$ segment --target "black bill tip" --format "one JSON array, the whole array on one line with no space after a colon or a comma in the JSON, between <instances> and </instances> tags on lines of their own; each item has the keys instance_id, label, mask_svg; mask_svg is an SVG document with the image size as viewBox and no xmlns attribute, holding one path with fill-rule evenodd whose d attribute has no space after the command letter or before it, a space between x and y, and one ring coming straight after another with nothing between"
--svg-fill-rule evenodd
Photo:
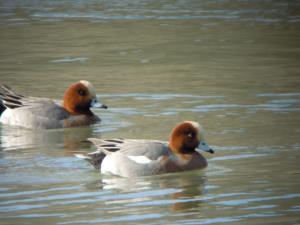
<instances>
[{"instance_id":1,"label":"black bill tip","mask_svg":"<svg viewBox=\"0 0 300 225\"><path fill-rule=\"evenodd\" d=\"M108 107L104 104L103 103L101 108L106 109L108 109Z\"/></svg>"}]
</instances>

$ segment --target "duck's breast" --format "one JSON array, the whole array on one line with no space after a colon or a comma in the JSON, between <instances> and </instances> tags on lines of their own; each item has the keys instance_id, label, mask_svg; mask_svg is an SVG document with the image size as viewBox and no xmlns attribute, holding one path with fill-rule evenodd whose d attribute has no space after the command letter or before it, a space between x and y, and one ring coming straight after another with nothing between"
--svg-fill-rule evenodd
<instances>
[{"instance_id":1,"label":"duck's breast","mask_svg":"<svg viewBox=\"0 0 300 225\"><path fill-rule=\"evenodd\" d=\"M63 123L63 127L67 127L84 126L94 124L101 121L101 120L97 115L91 114L93 115L70 115L68 118L64 119Z\"/></svg>"}]
</instances>

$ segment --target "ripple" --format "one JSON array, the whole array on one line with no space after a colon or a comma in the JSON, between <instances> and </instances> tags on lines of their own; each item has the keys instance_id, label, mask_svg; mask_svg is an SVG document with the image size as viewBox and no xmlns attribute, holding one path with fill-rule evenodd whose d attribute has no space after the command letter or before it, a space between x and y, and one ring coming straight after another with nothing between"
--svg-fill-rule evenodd
<instances>
[{"instance_id":1,"label":"ripple","mask_svg":"<svg viewBox=\"0 0 300 225\"><path fill-rule=\"evenodd\" d=\"M65 57L61 59L52 60L48 62L55 63L64 63L77 62L81 62L81 63L85 62L90 58L83 58L85 57L78 58L74 57L76 58L72 57Z\"/></svg>"},{"instance_id":2,"label":"ripple","mask_svg":"<svg viewBox=\"0 0 300 225\"><path fill-rule=\"evenodd\" d=\"M55 213L50 213L44 214L38 213L36 214L25 214L14 216L17 218L38 218L53 217L64 217L67 215L60 213L61 214Z\"/></svg>"},{"instance_id":3,"label":"ripple","mask_svg":"<svg viewBox=\"0 0 300 225\"><path fill-rule=\"evenodd\" d=\"M259 202L273 200L285 199L296 198L300 198L300 194L286 194L288 195L278 196L263 197L257 198L251 198L245 199L231 200L215 202L214 204L220 204L230 206L236 206L248 204L252 202Z\"/></svg>"},{"instance_id":4,"label":"ripple","mask_svg":"<svg viewBox=\"0 0 300 225\"><path fill-rule=\"evenodd\" d=\"M252 207L242 208L245 210L251 210L266 209L271 209L277 207L277 205L260 205L258 206Z\"/></svg>"},{"instance_id":5,"label":"ripple","mask_svg":"<svg viewBox=\"0 0 300 225\"><path fill-rule=\"evenodd\" d=\"M5 212L22 211L26 210L35 209L46 208L48 206L46 205L42 205L44 204L36 205L38 204L33 205L25 204L26 205L22 205L6 206L0 206L0 212Z\"/></svg>"},{"instance_id":6,"label":"ripple","mask_svg":"<svg viewBox=\"0 0 300 225\"><path fill-rule=\"evenodd\" d=\"M189 108L168 108L163 110L167 112L173 111L178 112L204 112L223 111L227 110L227 114L231 112L229 111L236 110L246 110L250 112L255 111L276 111L295 112L299 112L300 110L300 105L299 107L300 100L296 99L289 99L285 100L272 100L262 104L225 104L226 103L220 104L209 104L196 106ZM224 115L219 115L222 116L226 116Z\"/></svg>"},{"instance_id":7,"label":"ripple","mask_svg":"<svg viewBox=\"0 0 300 225\"><path fill-rule=\"evenodd\" d=\"M129 115L135 115L144 114L144 112L140 111L136 108L128 108L130 107L124 108L118 108L114 107L116 108L111 108L110 111L113 111L111 112L120 114Z\"/></svg>"},{"instance_id":8,"label":"ripple","mask_svg":"<svg viewBox=\"0 0 300 225\"><path fill-rule=\"evenodd\" d=\"M40 197L36 197L25 199L20 199L4 201L0 202L0 205L12 204L21 203L40 202L44 202L58 200L76 199L86 197L93 197L97 194L94 192L85 192L83 193L77 193L61 194L57 194ZM104 192L103 192L102 194L108 194Z\"/></svg>"},{"instance_id":9,"label":"ripple","mask_svg":"<svg viewBox=\"0 0 300 225\"><path fill-rule=\"evenodd\" d=\"M71 190L75 190L79 188L77 187L58 187L56 188L52 188L44 190L38 190L26 191L14 192L10 193L6 193L0 194L0 197L10 197L15 196L13 197L18 196L23 196L35 194L46 193L56 191ZM0 203L1 205L2 203L2 202Z\"/></svg>"},{"instance_id":10,"label":"ripple","mask_svg":"<svg viewBox=\"0 0 300 225\"><path fill-rule=\"evenodd\" d=\"M224 96L208 95L206 96L205 94L204 96L200 95L184 94L185 93L180 94L170 93L172 94L158 93L155 94L151 93L113 93L109 94L102 94L96 95L101 98L104 97L113 97L111 98L118 97L122 98L127 97L131 97L138 100L149 100L147 99L154 100L167 100L179 98L187 98L210 99L215 99L224 98Z\"/></svg>"},{"instance_id":11,"label":"ripple","mask_svg":"<svg viewBox=\"0 0 300 225\"><path fill-rule=\"evenodd\" d=\"M65 222L57 223L60 224L86 224L103 223L122 222L130 222L143 220L155 219L163 217L163 214L152 213L150 214L137 214L124 216L116 217L109 219L103 219L105 218L90 220L80 220Z\"/></svg>"},{"instance_id":12,"label":"ripple","mask_svg":"<svg viewBox=\"0 0 300 225\"><path fill-rule=\"evenodd\" d=\"M300 95L300 93L259 93L261 94L256 94L257 97L291 97L295 96L299 97Z\"/></svg>"},{"instance_id":13,"label":"ripple","mask_svg":"<svg viewBox=\"0 0 300 225\"><path fill-rule=\"evenodd\" d=\"M185 203L200 202L204 201L213 200L226 197L231 197L244 195L248 195L248 193L228 193L224 194L220 194L203 196L181 199L164 199L158 200L144 201L127 204L127 206L131 207L152 206L169 205L173 205L177 203Z\"/></svg>"},{"instance_id":14,"label":"ripple","mask_svg":"<svg viewBox=\"0 0 300 225\"><path fill-rule=\"evenodd\" d=\"M300 212L300 205L296 205L298 206L293 206L288 209L287 211L296 212Z\"/></svg>"},{"instance_id":15,"label":"ripple","mask_svg":"<svg viewBox=\"0 0 300 225\"><path fill-rule=\"evenodd\" d=\"M231 155L220 157L215 157L209 160L212 161L228 160L233 160L240 159L249 158L264 157L269 156L269 154L243 154L239 155Z\"/></svg>"},{"instance_id":16,"label":"ripple","mask_svg":"<svg viewBox=\"0 0 300 225\"><path fill-rule=\"evenodd\" d=\"M94 1L72 1L68 0L60 1L43 1L39 0L31 1L14 1L4 0L1 5L0 12L1 17L3 21L14 20L17 16L16 24L20 20L34 20L52 22L58 22L62 20L73 19L84 19L93 22L102 22L119 20L124 21L149 20L159 20L163 21L172 20L201 20L205 22L218 23L225 21L244 23L257 23L270 25L284 23L294 23L299 21L299 16L289 13L291 7L298 8L298 1L293 1L285 2L281 4L275 4L277 1L262 1L266 4L261 4L261 1L255 0L246 4L238 3L242 7L232 7L235 1L217 1L212 3L209 1L195 1L191 0L183 1L149 1L147 5L145 1L130 1L126 0L120 1L113 1L105 0L100 2Z\"/></svg>"},{"instance_id":17,"label":"ripple","mask_svg":"<svg viewBox=\"0 0 300 225\"><path fill-rule=\"evenodd\" d=\"M177 223L173 223L176 224L180 224L184 223L185 225L204 224L213 224L228 223L232 222L241 221L247 218L260 218L273 217L282 215L283 214L271 213L257 213L255 214L249 214L241 216L223 217L212 218L208 219L192 220L182 220Z\"/></svg>"}]
</instances>

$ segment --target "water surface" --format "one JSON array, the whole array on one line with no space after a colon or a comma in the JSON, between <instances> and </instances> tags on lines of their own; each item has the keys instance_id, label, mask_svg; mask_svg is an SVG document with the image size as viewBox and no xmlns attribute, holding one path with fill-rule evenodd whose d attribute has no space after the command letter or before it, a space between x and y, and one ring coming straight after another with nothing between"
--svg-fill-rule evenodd
<instances>
[{"instance_id":1,"label":"water surface","mask_svg":"<svg viewBox=\"0 0 300 225\"><path fill-rule=\"evenodd\" d=\"M61 99L65 88L74 81L85 79L93 83L101 101L109 106L109 110L94 110L102 119L102 123L88 127L43 131L28 130L0 125L0 224L231 224L299 224L300 200L300 175L299 171L300 143L300 81L299 77L300 65L299 1L233 1L229 0L203 1L48 1L31 0L27 1L0 1L0 82L11 86L19 92L28 95ZM101 175L85 162L75 158L73 154L93 151L94 147L84 141L89 137L111 138L116 137L158 139L167 140L170 131L177 122L188 119L199 121L206 130L206 140L217 152L213 155L205 154L210 164L206 170L130 179Z\"/></svg>"}]
</instances>

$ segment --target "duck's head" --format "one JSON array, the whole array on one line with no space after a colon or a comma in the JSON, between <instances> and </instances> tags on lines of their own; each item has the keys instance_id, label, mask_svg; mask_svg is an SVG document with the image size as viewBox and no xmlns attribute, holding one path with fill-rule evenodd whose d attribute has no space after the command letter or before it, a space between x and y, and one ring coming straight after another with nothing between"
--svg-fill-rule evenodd
<instances>
[{"instance_id":1,"label":"duck's head","mask_svg":"<svg viewBox=\"0 0 300 225\"><path fill-rule=\"evenodd\" d=\"M172 131L170 136L169 145L169 146L172 150L173 151L177 153L190 153L194 152L198 149L200 149L211 153L215 153L214 152L206 143L204 139L204 131L202 127L201 127L199 123L192 121L184 121L176 126Z\"/></svg>"},{"instance_id":2,"label":"duck's head","mask_svg":"<svg viewBox=\"0 0 300 225\"><path fill-rule=\"evenodd\" d=\"M81 80L69 86L67 90L65 92L63 100L63 105L66 110L73 115L77 115L84 114L89 115L93 113L90 110L91 107L102 108L107 108L107 106L103 104L100 103L97 99L95 91L93 86L90 82L83 80Z\"/></svg>"}]
</instances>

